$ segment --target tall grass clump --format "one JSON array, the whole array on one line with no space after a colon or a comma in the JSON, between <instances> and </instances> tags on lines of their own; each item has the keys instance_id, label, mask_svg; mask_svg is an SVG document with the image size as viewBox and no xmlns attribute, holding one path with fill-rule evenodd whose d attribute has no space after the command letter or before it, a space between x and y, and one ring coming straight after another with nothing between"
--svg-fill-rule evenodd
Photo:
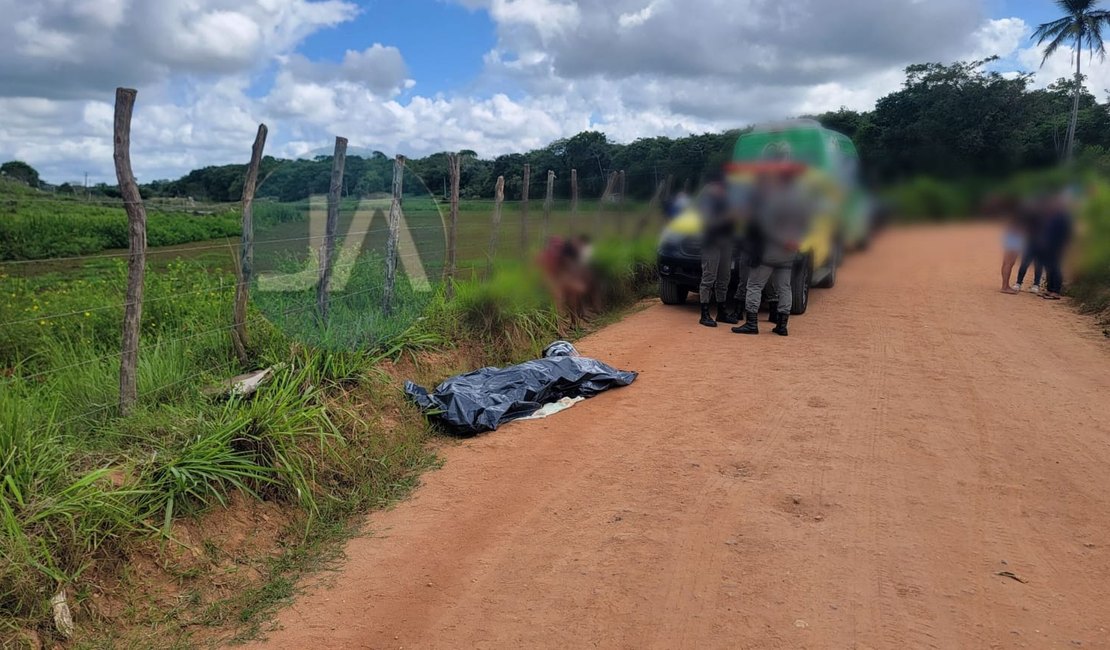
<instances>
[{"instance_id":1,"label":"tall grass clump","mask_svg":"<svg viewBox=\"0 0 1110 650\"><path fill-rule=\"evenodd\" d=\"M1100 178L1088 182L1086 202L1081 216L1077 276L1069 291L1079 301L1085 312L1104 314L1109 321L1110 315L1105 313L1110 309L1110 182Z\"/></svg>"},{"instance_id":2,"label":"tall grass clump","mask_svg":"<svg viewBox=\"0 0 1110 650\"><path fill-rule=\"evenodd\" d=\"M618 307L645 297L649 291L654 291L657 278L656 265L656 241L654 237L643 236L636 239L613 238L602 241L596 248L592 264L602 296L603 304L607 306Z\"/></svg>"},{"instance_id":3,"label":"tall grass clump","mask_svg":"<svg viewBox=\"0 0 1110 650\"><path fill-rule=\"evenodd\" d=\"M55 424L52 405L14 387L0 394L0 504L0 611L6 612L5 622L15 625L22 618L34 620L44 617L49 599L59 588L67 586L87 568L101 547L136 529L140 524L135 506L136 492L114 486L109 468L87 468L79 461Z\"/></svg>"},{"instance_id":4,"label":"tall grass clump","mask_svg":"<svg viewBox=\"0 0 1110 650\"><path fill-rule=\"evenodd\" d=\"M395 284L391 312L383 312L383 297L385 285L385 256L371 249L353 259L339 258L336 264L327 322L321 322L317 309L316 270L308 261L286 255L277 265L281 272L272 276L276 280L263 280L252 295L252 300L262 314L287 337L310 346L333 352L375 349L403 334L426 310L434 295L433 291L399 272ZM307 276L310 282L300 281Z\"/></svg>"},{"instance_id":5,"label":"tall grass clump","mask_svg":"<svg viewBox=\"0 0 1110 650\"><path fill-rule=\"evenodd\" d=\"M463 329L462 334L489 344L491 351L499 351L495 356L513 356L525 350L538 353L558 328L558 314L537 270L515 263L504 263L496 266L488 280L475 279L458 283L454 302L441 302L438 307L447 318L456 321Z\"/></svg>"}]
</instances>

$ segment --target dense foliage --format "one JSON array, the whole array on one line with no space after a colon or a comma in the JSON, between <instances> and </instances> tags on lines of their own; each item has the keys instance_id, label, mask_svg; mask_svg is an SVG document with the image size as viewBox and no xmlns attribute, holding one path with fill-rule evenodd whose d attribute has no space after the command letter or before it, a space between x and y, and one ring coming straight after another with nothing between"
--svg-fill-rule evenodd
<instances>
[{"instance_id":1,"label":"dense foliage","mask_svg":"<svg viewBox=\"0 0 1110 650\"><path fill-rule=\"evenodd\" d=\"M544 148L524 154L508 154L488 160L479 159L473 152L464 152L460 192L463 198L492 198L498 175L506 178L506 197L511 200L521 197L523 186L523 165L531 164L530 198L543 199L548 169L556 172L555 196L567 198L571 193L571 169L578 169L580 196L599 197L604 190L609 174L620 169L626 171L626 193L633 198L650 198L659 182L671 177L674 188L696 183L707 169L727 161L738 132L696 135L676 139L664 137L645 138L626 145L612 143L604 133L590 131L557 141ZM258 195L284 201L301 200L313 194L326 194L330 185L331 157L322 155L311 159L281 160L268 156L264 158ZM245 165L225 165L198 169L175 181L157 181L143 186L144 196L190 197L204 201L226 202L240 199ZM366 196L390 191L394 160L377 151L368 155L347 155L344 188L346 195ZM439 153L406 162L405 190L407 194L442 193L447 185L446 153Z\"/></svg>"},{"instance_id":2,"label":"dense foliage","mask_svg":"<svg viewBox=\"0 0 1110 650\"><path fill-rule=\"evenodd\" d=\"M1030 89L1029 75L1008 76L984 70L991 61L959 62L951 65L927 64L909 66L903 88L879 100L872 112L860 113L843 110L818 116L825 124L855 138L870 176L877 181L889 181L922 174L940 178L965 178L969 176L998 178L1020 170L1048 167L1061 159L1075 82L1062 79L1044 89ZM1080 109L1077 142L1081 160L1110 169L1110 108L1085 90L1080 93Z\"/></svg>"},{"instance_id":3,"label":"dense foliage","mask_svg":"<svg viewBox=\"0 0 1110 650\"><path fill-rule=\"evenodd\" d=\"M16 160L6 162L0 165L0 177L5 177L9 179L14 180L32 187L38 187L40 184L40 179L38 171L25 162Z\"/></svg>"}]
</instances>

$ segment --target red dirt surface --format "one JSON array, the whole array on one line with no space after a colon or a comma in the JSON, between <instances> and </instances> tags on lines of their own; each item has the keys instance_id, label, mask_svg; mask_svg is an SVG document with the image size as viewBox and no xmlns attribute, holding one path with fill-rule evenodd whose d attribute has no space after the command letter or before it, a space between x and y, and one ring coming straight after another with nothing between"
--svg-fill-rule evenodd
<instances>
[{"instance_id":1,"label":"red dirt surface","mask_svg":"<svg viewBox=\"0 0 1110 650\"><path fill-rule=\"evenodd\" d=\"M814 291L810 314L791 320L792 336L748 338L697 326L695 310L656 305L580 342L581 352L642 373L635 385L602 395L548 420L517 424L444 450L445 468L430 474L412 499L368 518L368 536L349 542L347 564L282 612L267 648L488 648L559 647L646 648L1110 648L1110 346L1090 322L1064 304L999 293L997 232L986 226L965 226L892 231L871 252L849 260L834 291Z\"/></svg>"}]
</instances>

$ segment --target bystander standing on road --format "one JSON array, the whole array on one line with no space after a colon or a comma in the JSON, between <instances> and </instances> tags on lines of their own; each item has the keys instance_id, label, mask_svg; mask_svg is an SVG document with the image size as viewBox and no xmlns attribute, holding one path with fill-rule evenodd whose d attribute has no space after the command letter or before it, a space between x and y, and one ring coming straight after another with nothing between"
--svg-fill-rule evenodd
<instances>
[{"instance_id":1,"label":"bystander standing on road","mask_svg":"<svg viewBox=\"0 0 1110 650\"><path fill-rule=\"evenodd\" d=\"M1072 237L1073 231L1071 208L1066 198L1062 195L1053 200L1052 208L1047 217L1043 226L1044 262L1047 275L1047 288L1043 298L1050 300L1060 300L1063 285L1062 268L1064 258Z\"/></svg>"},{"instance_id":2,"label":"bystander standing on road","mask_svg":"<svg viewBox=\"0 0 1110 650\"><path fill-rule=\"evenodd\" d=\"M1019 293L1020 286L1010 286L1014 267L1019 257L1027 248L1026 237L1017 215L1013 210L1008 208L1004 216L1006 220L1003 235L1003 259L1001 271L1002 275L1001 293L1015 295Z\"/></svg>"},{"instance_id":3,"label":"bystander standing on road","mask_svg":"<svg viewBox=\"0 0 1110 650\"><path fill-rule=\"evenodd\" d=\"M1038 202L1031 200L1025 200L1018 208L1018 218L1020 222L1025 243L1016 282L1012 287L1016 291L1021 291L1024 285L1030 265L1034 270L1033 282L1029 286L1028 291L1035 294L1040 293L1044 273L1041 234L1043 218L1043 206Z\"/></svg>"}]
</instances>

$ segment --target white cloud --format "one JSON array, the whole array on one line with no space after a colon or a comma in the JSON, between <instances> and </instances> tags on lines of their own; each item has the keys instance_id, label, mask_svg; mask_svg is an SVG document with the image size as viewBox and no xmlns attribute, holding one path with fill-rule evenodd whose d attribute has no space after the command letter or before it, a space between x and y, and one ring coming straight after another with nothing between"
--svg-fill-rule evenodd
<instances>
[{"instance_id":1,"label":"white cloud","mask_svg":"<svg viewBox=\"0 0 1110 650\"><path fill-rule=\"evenodd\" d=\"M381 96L391 96L415 85L415 81L407 78L408 70L401 53L397 48L376 43L362 51L348 50L340 63L315 62L297 54L281 58L283 65L279 86L292 83L313 86L343 81L362 86Z\"/></svg>"},{"instance_id":2,"label":"white cloud","mask_svg":"<svg viewBox=\"0 0 1110 650\"><path fill-rule=\"evenodd\" d=\"M1044 87L1062 78L1073 79L1075 74L1075 60L1073 51L1069 49L1061 49L1047 59L1042 66L1043 52L1036 45L1021 49L1017 54L1017 59L1025 69L1035 72L1034 87ZM1110 93L1110 60L1101 60L1096 56L1092 58L1086 52L1082 57L1081 63L1082 73L1086 76L1085 86L1100 99L1105 99Z\"/></svg>"},{"instance_id":3,"label":"white cloud","mask_svg":"<svg viewBox=\"0 0 1110 650\"><path fill-rule=\"evenodd\" d=\"M87 98L118 85L142 86L180 75L241 74L261 66L274 57L292 51L309 33L350 19L357 13L357 5L340 0L131 0L0 0L0 54L0 95L63 98Z\"/></svg>"},{"instance_id":4,"label":"white cloud","mask_svg":"<svg viewBox=\"0 0 1110 650\"><path fill-rule=\"evenodd\" d=\"M833 82L812 86L805 92L795 113L806 114L815 114L841 108L860 111L870 110L877 99L898 89L904 81L904 75L901 69L891 69L863 76L851 82Z\"/></svg>"},{"instance_id":5,"label":"white cloud","mask_svg":"<svg viewBox=\"0 0 1110 650\"><path fill-rule=\"evenodd\" d=\"M666 0L653 0L636 12L624 13L619 16L618 23L620 27L626 29L638 27L649 21L656 13L659 8Z\"/></svg>"},{"instance_id":6,"label":"white cloud","mask_svg":"<svg viewBox=\"0 0 1110 650\"><path fill-rule=\"evenodd\" d=\"M525 28L535 34L545 43L551 39L581 25L582 16L578 2L559 0L464 0L463 4L473 7L482 6L488 10L491 16L499 25L510 29Z\"/></svg>"},{"instance_id":7,"label":"white cloud","mask_svg":"<svg viewBox=\"0 0 1110 650\"><path fill-rule=\"evenodd\" d=\"M868 0L839 0L834 7L822 0L683 0L578 0L578 27L543 37L535 31L518 29L514 21L500 20L491 3L485 3L498 26L498 47L486 57L489 75L513 80L535 96L574 96L603 114L636 113L645 124L723 128L803 113L847 107L865 109L880 96L900 87L904 65L915 62L967 58L983 49L1015 48L1021 21L984 21L981 4L964 0L892 0L878 4ZM474 0L461 0L474 7Z\"/></svg>"},{"instance_id":8,"label":"white cloud","mask_svg":"<svg viewBox=\"0 0 1110 650\"><path fill-rule=\"evenodd\" d=\"M966 0L888 0L840 0L833 11L825 0L454 0L489 14L497 29L497 42L475 87L494 89L484 94L421 95L399 49L380 43L346 52L339 62L312 61L296 51L307 35L349 19L358 11L353 3L333 0L0 0L0 9L9 19L0 29L0 155L27 159L53 181L72 180L88 169L96 180L112 181L110 89L122 83L140 87L134 123L133 160L141 180L175 176L202 165L245 161L259 121L271 126L268 154L294 156L328 152L335 134L348 136L352 147L418 155L463 147L487 156L533 148L592 127L622 142L649 135L683 135L842 107L862 109L901 85L906 63L997 55L1035 70L1040 58L1027 42L1028 26L1018 18L984 19L980 3ZM1068 73L1068 55L1060 53L1037 76L1042 85ZM258 70L271 67L271 86L248 94ZM1110 73L1105 65L1092 70L1092 88L1110 87Z\"/></svg>"},{"instance_id":9,"label":"white cloud","mask_svg":"<svg viewBox=\"0 0 1110 650\"><path fill-rule=\"evenodd\" d=\"M988 21L975 31L973 38L973 47L969 55L975 58L984 58L992 56L1003 58L1009 57L1017 51L1021 44L1027 41L1031 31L1025 21L1019 18L1010 17Z\"/></svg>"},{"instance_id":10,"label":"white cloud","mask_svg":"<svg viewBox=\"0 0 1110 650\"><path fill-rule=\"evenodd\" d=\"M14 24L13 31L17 38L16 43L19 53L28 57L52 61L73 62L79 60L75 40L71 35L55 30L44 28L38 18L33 16L19 21Z\"/></svg>"}]
</instances>

